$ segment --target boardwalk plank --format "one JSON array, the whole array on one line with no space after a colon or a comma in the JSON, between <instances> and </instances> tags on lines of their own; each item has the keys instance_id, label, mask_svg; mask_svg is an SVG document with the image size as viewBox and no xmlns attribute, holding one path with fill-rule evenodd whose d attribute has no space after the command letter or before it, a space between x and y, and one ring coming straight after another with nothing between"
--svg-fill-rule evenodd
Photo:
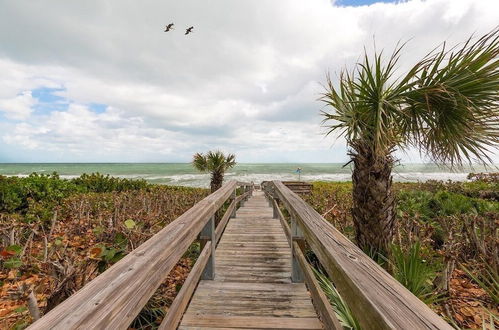
<instances>
[{"instance_id":1,"label":"boardwalk plank","mask_svg":"<svg viewBox=\"0 0 499 330\"><path fill-rule=\"evenodd\" d=\"M204 280L200 282L178 329L323 329L322 325L312 304L310 295L303 283L291 283L291 254L289 244L279 220L272 218L272 209L261 192L257 192L237 212L236 218L229 220L216 250L216 273L214 281Z\"/></svg>"}]
</instances>

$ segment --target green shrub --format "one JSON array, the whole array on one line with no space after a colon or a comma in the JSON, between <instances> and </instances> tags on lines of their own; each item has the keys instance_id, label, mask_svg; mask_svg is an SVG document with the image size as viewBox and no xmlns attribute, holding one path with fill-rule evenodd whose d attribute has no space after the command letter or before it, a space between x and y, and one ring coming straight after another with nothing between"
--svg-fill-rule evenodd
<instances>
[{"instance_id":1,"label":"green shrub","mask_svg":"<svg viewBox=\"0 0 499 330\"><path fill-rule=\"evenodd\" d=\"M404 251L400 246L392 245L392 260L394 268L394 277L418 298L428 303L435 299L432 296L433 287L432 283L436 276L436 273L434 269L422 256L420 243L418 242L412 245L408 251Z\"/></svg>"},{"instance_id":2,"label":"green shrub","mask_svg":"<svg viewBox=\"0 0 499 330\"><path fill-rule=\"evenodd\" d=\"M126 191L143 189L148 187L148 183L142 179L129 179L114 177L108 175L104 175L97 172L98 173L87 174L83 174L79 177L71 180L71 182L80 187L82 187L88 192L95 192L99 193L106 192L119 192Z\"/></svg>"},{"instance_id":3,"label":"green shrub","mask_svg":"<svg viewBox=\"0 0 499 330\"><path fill-rule=\"evenodd\" d=\"M95 192L119 192L143 189L149 186L145 180L139 180L116 178L97 173L87 174L83 174L79 177L71 180L61 179L56 172L49 174L43 174L33 173L26 177L12 177L0 176L0 212L28 214L30 209L36 206L37 211L30 216L43 218L50 217L54 207L63 199L76 193Z\"/></svg>"}]
</instances>

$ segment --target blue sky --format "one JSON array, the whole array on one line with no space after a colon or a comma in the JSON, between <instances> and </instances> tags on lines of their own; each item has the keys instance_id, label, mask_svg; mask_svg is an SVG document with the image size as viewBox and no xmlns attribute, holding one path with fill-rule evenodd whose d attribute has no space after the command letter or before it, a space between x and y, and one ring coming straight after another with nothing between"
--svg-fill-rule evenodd
<instances>
[{"instance_id":1,"label":"blue sky","mask_svg":"<svg viewBox=\"0 0 499 330\"><path fill-rule=\"evenodd\" d=\"M122 2L118 0L73 2L38 2L20 0L0 2L0 162L188 162L194 152L218 149L236 153L240 162L345 162L348 158L345 140L324 136L325 128L321 126L323 104L318 101L327 72L334 74L345 68L351 68L365 48L372 51L373 37L377 48L391 51L399 41L409 41L400 63L400 70L404 70L445 39L452 43L460 42L473 33L484 33L494 28L499 20L499 0L416 0L383 2L364 0L285 0L239 1L215 0L208 2L199 0ZM416 149L396 154L404 162L424 162ZM176 29L167 33L163 32L165 23L174 22ZM192 25L195 33L184 35L184 28Z\"/></svg>"}]
</instances>

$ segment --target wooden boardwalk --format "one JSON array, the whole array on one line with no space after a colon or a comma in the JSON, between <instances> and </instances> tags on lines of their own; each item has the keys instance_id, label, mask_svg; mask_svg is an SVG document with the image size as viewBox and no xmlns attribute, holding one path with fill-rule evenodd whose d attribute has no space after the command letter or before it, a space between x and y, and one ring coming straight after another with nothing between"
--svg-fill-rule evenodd
<instances>
[{"instance_id":1,"label":"wooden boardwalk","mask_svg":"<svg viewBox=\"0 0 499 330\"><path fill-rule=\"evenodd\" d=\"M319 329L343 330L330 304L303 253L304 245L316 255L323 269L331 279L362 328L366 330L425 329L432 330L453 328L329 223L308 204L280 181L268 181L258 185L265 193L255 190L255 184L231 180L202 200L130 253L30 326L29 330L117 329L126 330L173 268L197 238L204 246L196 262L161 323L158 330L187 329ZM223 210L224 214L215 227L215 216ZM291 216L286 218L280 210L284 210Z\"/></svg>"},{"instance_id":2,"label":"wooden boardwalk","mask_svg":"<svg viewBox=\"0 0 499 330\"><path fill-rule=\"evenodd\" d=\"M178 329L323 329L312 303L310 296L304 283L292 283L290 278L291 272L291 254L289 244L279 220L272 218L272 210L261 191L255 191L252 197L237 212L236 218L230 220L216 250L215 267L215 280L201 280Z\"/></svg>"}]
</instances>

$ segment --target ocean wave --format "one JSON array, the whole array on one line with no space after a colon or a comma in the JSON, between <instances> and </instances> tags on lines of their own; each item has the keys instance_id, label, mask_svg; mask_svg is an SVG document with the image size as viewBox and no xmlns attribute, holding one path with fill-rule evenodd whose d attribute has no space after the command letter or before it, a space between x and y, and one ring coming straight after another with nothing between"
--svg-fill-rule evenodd
<instances>
[{"instance_id":1,"label":"ocean wave","mask_svg":"<svg viewBox=\"0 0 499 330\"><path fill-rule=\"evenodd\" d=\"M210 174L201 173L197 174L190 173L165 175L137 173L131 174L111 174L111 176L130 179L144 179L152 183L188 186L195 187L209 187L210 178ZM438 180L445 181L449 180L456 181L466 181L468 173L450 172L419 172L402 171L393 173L393 180L399 182L423 182L429 180ZM299 177L296 173L291 172L273 173L244 173L228 172L225 176L225 180L238 180L238 181L259 183L263 181L279 180L282 181L297 181ZM300 180L309 182L316 181L351 181L351 173L305 173L300 176ZM80 176L80 174L63 174L59 176L64 179L72 179ZM30 174L22 173L18 173L13 175L19 177L28 177Z\"/></svg>"}]
</instances>

